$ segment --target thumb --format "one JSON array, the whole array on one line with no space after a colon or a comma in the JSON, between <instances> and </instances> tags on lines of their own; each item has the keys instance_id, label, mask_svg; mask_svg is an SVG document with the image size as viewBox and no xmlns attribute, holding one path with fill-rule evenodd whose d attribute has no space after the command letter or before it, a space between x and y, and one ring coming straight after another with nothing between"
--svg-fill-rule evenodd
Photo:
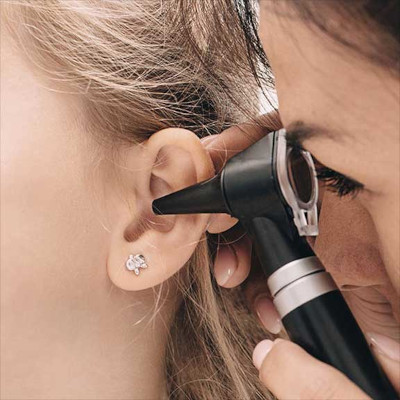
<instances>
[{"instance_id":1,"label":"thumb","mask_svg":"<svg viewBox=\"0 0 400 400\"><path fill-rule=\"evenodd\" d=\"M328 400L369 399L369 397L342 373L334 368L316 359L311 356L299 346L291 342L281 339L277 339L273 342L269 340L264 340L257 345L253 354L253 361L255 365L259 370L259 378L275 396L279 399L314 400Z\"/></svg>"},{"instance_id":2,"label":"thumb","mask_svg":"<svg viewBox=\"0 0 400 400\"><path fill-rule=\"evenodd\" d=\"M400 392L400 344L395 340L383 335L375 333L367 333L366 336L369 343L374 353L385 372L387 376L392 383L397 392Z\"/></svg>"}]
</instances>

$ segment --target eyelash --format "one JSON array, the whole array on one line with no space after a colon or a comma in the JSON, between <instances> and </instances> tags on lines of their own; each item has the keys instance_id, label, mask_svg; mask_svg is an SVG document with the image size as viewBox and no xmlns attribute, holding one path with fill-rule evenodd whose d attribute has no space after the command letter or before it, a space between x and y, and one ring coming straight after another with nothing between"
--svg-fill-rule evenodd
<instances>
[{"instance_id":1,"label":"eyelash","mask_svg":"<svg viewBox=\"0 0 400 400\"><path fill-rule=\"evenodd\" d=\"M320 164L316 166L317 177L319 181L324 182L325 186L336 193L340 197L344 197L350 195L354 198L364 189L364 185L344 175L324 166Z\"/></svg>"},{"instance_id":2,"label":"eyelash","mask_svg":"<svg viewBox=\"0 0 400 400\"><path fill-rule=\"evenodd\" d=\"M323 165L317 160L313 157L314 162L318 180L324 183L326 187L337 194L340 198L351 195L353 199L364 189L364 185L357 181L350 178ZM298 138L294 135L290 135L288 138L288 143L293 149L306 151L301 144Z\"/></svg>"}]
</instances>

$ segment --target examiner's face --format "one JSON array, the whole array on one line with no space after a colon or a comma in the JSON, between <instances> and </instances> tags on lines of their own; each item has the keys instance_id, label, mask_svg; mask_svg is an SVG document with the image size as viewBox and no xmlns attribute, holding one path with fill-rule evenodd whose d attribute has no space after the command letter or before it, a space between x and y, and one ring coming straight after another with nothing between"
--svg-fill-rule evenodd
<instances>
[{"instance_id":1,"label":"examiner's face","mask_svg":"<svg viewBox=\"0 0 400 400\"><path fill-rule=\"evenodd\" d=\"M365 328L399 338L399 328L388 311L392 305L394 316L399 317L398 295L400 291L399 266L399 101L398 80L391 78L386 70L373 64L342 45L293 15L289 2L260 1L260 36L275 75L281 120L286 128L298 120L307 125L322 127L327 134L320 133L305 141L304 146L322 164L363 184L366 188L353 199L349 196L340 198L335 194L325 190L320 215L320 235L315 243L316 252L343 288L348 289L363 286L368 288L355 290L348 296L351 304L357 308L366 308L371 300L381 305L372 313L359 313L360 322ZM279 16L275 11L276 3L279 3Z\"/></svg>"}]
</instances>

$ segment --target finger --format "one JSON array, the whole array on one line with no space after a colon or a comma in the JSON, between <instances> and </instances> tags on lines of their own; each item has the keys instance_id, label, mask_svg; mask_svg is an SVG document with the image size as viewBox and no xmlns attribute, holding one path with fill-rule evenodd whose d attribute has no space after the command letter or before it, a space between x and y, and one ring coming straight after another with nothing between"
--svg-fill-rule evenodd
<instances>
[{"instance_id":1,"label":"finger","mask_svg":"<svg viewBox=\"0 0 400 400\"><path fill-rule=\"evenodd\" d=\"M223 232L228 230L237 224L238 220L236 218L232 217L228 214L214 214L210 219L207 229L208 232L214 234Z\"/></svg>"},{"instance_id":2,"label":"finger","mask_svg":"<svg viewBox=\"0 0 400 400\"><path fill-rule=\"evenodd\" d=\"M268 331L273 334L277 335L282 329L282 324L281 319L277 311L269 294L267 293L263 293L255 298L253 309L256 315L257 315L260 322L264 327Z\"/></svg>"},{"instance_id":3,"label":"finger","mask_svg":"<svg viewBox=\"0 0 400 400\"><path fill-rule=\"evenodd\" d=\"M253 361L255 365L260 371L259 375L261 380L272 392L278 399L319 400L328 400L369 399L369 397L343 374L334 368L315 359L297 345L291 342L277 338L275 341L265 340L259 343L256 347L253 354Z\"/></svg>"},{"instance_id":4,"label":"finger","mask_svg":"<svg viewBox=\"0 0 400 400\"><path fill-rule=\"evenodd\" d=\"M243 232L239 238L232 240L227 240L225 235L223 241L219 244L216 257L214 263L214 275L216 280L219 285L228 288L236 287L246 279L250 271L252 244L247 235Z\"/></svg>"},{"instance_id":5,"label":"finger","mask_svg":"<svg viewBox=\"0 0 400 400\"><path fill-rule=\"evenodd\" d=\"M249 123L245 123L231 127L219 134L206 137L202 139L203 144L209 153L214 164L216 171L220 171L228 159L251 145L263 137L268 133L274 130L280 129L282 125L280 121L278 113L275 111L261 116Z\"/></svg>"},{"instance_id":6,"label":"finger","mask_svg":"<svg viewBox=\"0 0 400 400\"><path fill-rule=\"evenodd\" d=\"M280 333L283 327L280 317L273 303L272 298L268 289L266 277L262 270L256 257L251 259L251 268L250 273L243 288L244 293L248 306L258 318L262 326L269 332L276 335L276 334Z\"/></svg>"},{"instance_id":7,"label":"finger","mask_svg":"<svg viewBox=\"0 0 400 400\"><path fill-rule=\"evenodd\" d=\"M367 339L369 342L374 353L386 374L389 379L392 383L397 392L400 392L400 344L395 340L385 336L375 333L367 333Z\"/></svg>"}]
</instances>

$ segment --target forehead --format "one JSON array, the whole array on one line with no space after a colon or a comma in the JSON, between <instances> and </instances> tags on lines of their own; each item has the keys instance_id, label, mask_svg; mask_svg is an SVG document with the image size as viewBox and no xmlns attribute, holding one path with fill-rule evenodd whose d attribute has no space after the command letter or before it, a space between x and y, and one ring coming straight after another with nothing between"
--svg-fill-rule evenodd
<instances>
[{"instance_id":1,"label":"forehead","mask_svg":"<svg viewBox=\"0 0 400 400\"><path fill-rule=\"evenodd\" d=\"M292 1L261 1L260 26L260 36L275 75L281 115L285 126L296 120L300 120L321 125L338 132L346 129L348 134L356 127L362 130L381 120L393 120L393 94L390 89L390 78L385 70L359 55L357 51L344 46L335 37L325 33L311 22L302 20L294 13L290 5ZM397 87L398 82L392 82L393 87ZM391 107L381 107L389 102ZM279 9L275 6L279 2Z\"/></svg>"}]
</instances>

